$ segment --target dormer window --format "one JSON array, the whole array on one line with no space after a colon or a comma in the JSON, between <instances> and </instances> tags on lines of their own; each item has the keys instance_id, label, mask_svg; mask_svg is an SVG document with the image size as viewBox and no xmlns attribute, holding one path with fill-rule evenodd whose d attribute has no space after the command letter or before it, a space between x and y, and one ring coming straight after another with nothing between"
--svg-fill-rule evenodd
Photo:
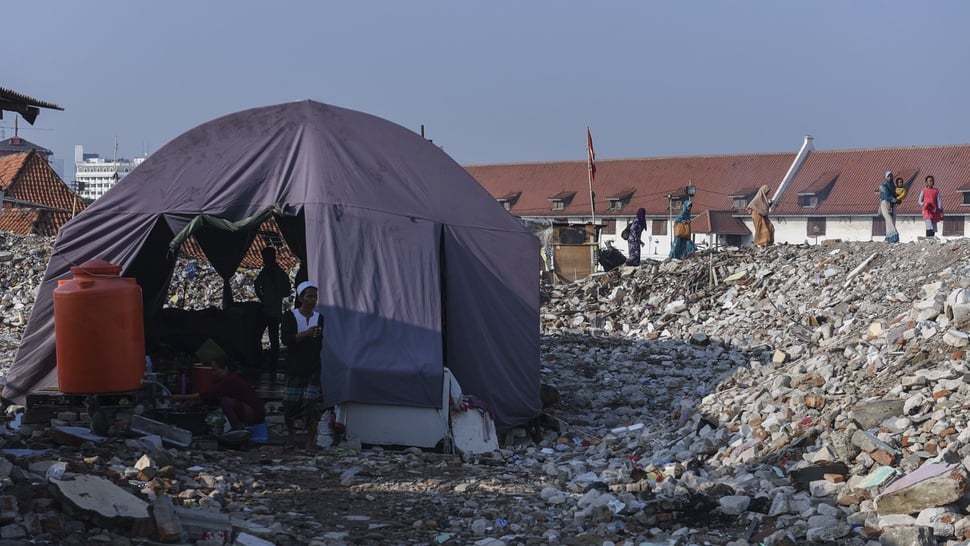
<instances>
[{"instance_id":1,"label":"dormer window","mask_svg":"<svg viewBox=\"0 0 970 546\"><path fill-rule=\"evenodd\" d=\"M517 201L520 196L521 196L521 192L511 192L495 199L506 209L504 210L510 211Z\"/></svg>"},{"instance_id":2,"label":"dormer window","mask_svg":"<svg viewBox=\"0 0 970 546\"><path fill-rule=\"evenodd\" d=\"M747 187L737 190L735 193L728 195L732 201L732 209L738 211L742 211L746 210L752 198L758 190L758 188L752 187Z\"/></svg>"},{"instance_id":3,"label":"dormer window","mask_svg":"<svg viewBox=\"0 0 970 546\"><path fill-rule=\"evenodd\" d=\"M803 194L799 193L798 196L798 202L801 207L806 208L813 208L813 209L818 207L818 197L814 193L810 194Z\"/></svg>"},{"instance_id":4,"label":"dormer window","mask_svg":"<svg viewBox=\"0 0 970 546\"><path fill-rule=\"evenodd\" d=\"M798 204L803 208L817 209L821 201L825 200L828 196L840 175L840 171L824 171L810 184L800 192L798 194Z\"/></svg>"},{"instance_id":5,"label":"dormer window","mask_svg":"<svg viewBox=\"0 0 970 546\"><path fill-rule=\"evenodd\" d=\"M608 211L621 211L630 201L636 190L635 188L627 188L615 194L606 197L606 199L609 203Z\"/></svg>"},{"instance_id":6,"label":"dormer window","mask_svg":"<svg viewBox=\"0 0 970 546\"><path fill-rule=\"evenodd\" d=\"M961 194L961 206L970 206L970 186L964 186L957 189L956 191Z\"/></svg>"},{"instance_id":7,"label":"dormer window","mask_svg":"<svg viewBox=\"0 0 970 546\"><path fill-rule=\"evenodd\" d=\"M564 191L547 198L551 203L551 210L556 211L562 211L569 205L576 193L576 192Z\"/></svg>"}]
</instances>

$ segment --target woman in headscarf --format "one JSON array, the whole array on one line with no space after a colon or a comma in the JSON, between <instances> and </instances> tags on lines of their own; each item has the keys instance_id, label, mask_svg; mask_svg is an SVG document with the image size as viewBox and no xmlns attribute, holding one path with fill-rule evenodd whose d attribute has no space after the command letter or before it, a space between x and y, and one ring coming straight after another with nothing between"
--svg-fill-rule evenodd
<instances>
[{"instance_id":1,"label":"woman in headscarf","mask_svg":"<svg viewBox=\"0 0 970 546\"><path fill-rule=\"evenodd\" d=\"M284 420L288 435L287 448L295 448L295 422L302 417L307 431L306 449L313 449L320 414L321 388L321 354L323 343L323 316L315 310L318 299L318 287L314 282L306 281L299 284L296 294L297 307L284 315L282 322L282 341L287 346L286 371L286 380L284 392Z\"/></svg>"},{"instance_id":2,"label":"woman in headscarf","mask_svg":"<svg viewBox=\"0 0 970 546\"><path fill-rule=\"evenodd\" d=\"M684 259L693 256L696 252L696 246L690 238L680 238L675 236L672 245L671 250L669 254L669 258L674 259ZM689 224L691 220L691 216L692 200L687 200L682 207L681 211L675 219L675 223L679 222Z\"/></svg>"},{"instance_id":3,"label":"woman in headscarf","mask_svg":"<svg viewBox=\"0 0 970 546\"><path fill-rule=\"evenodd\" d=\"M634 221L630 224L627 238L628 248L628 257L625 263L628 266L640 266L641 243L641 235L645 228L645 208L638 208Z\"/></svg>"},{"instance_id":4,"label":"woman in headscarf","mask_svg":"<svg viewBox=\"0 0 970 546\"><path fill-rule=\"evenodd\" d=\"M894 180L892 171L886 171L883 181L879 189L880 198L879 211L884 219L886 227L886 231L885 242L894 243L899 242L899 235L894 222L892 212L892 207L896 201L896 196Z\"/></svg>"},{"instance_id":5,"label":"woman in headscarf","mask_svg":"<svg viewBox=\"0 0 970 546\"><path fill-rule=\"evenodd\" d=\"M922 215L924 219L926 228L926 237L934 237L937 231L937 223L943 220L942 203L940 197L939 190L934 187L935 178L931 175L925 177L925 181L926 187L920 192L918 203L921 205Z\"/></svg>"},{"instance_id":6,"label":"woman in headscarf","mask_svg":"<svg viewBox=\"0 0 970 546\"><path fill-rule=\"evenodd\" d=\"M751 215L755 231L754 244L759 247L763 247L774 243L774 228L768 216L771 205L769 197L770 187L764 184L758 191L747 208Z\"/></svg>"}]
</instances>

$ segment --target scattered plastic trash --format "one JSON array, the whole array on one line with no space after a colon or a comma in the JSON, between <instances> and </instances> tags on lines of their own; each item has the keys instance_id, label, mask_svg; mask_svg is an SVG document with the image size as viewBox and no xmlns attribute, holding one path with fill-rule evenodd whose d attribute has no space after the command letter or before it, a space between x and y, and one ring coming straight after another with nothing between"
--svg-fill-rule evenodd
<instances>
[{"instance_id":1,"label":"scattered plastic trash","mask_svg":"<svg viewBox=\"0 0 970 546\"><path fill-rule=\"evenodd\" d=\"M607 504L608 508L612 511L612 513L616 514L623 510L626 506L626 504L618 499L611 499Z\"/></svg>"},{"instance_id":2,"label":"scattered plastic trash","mask_svg":"<svg viewBox=\"0 0 970 546\"><path fill-rule=\"evenodd\" d=\"M55 462L47 469L46 473L46 477L48 480L55 479L61 479L66 471L67 466L67 462Z\"/></svg>"}]
</instances>

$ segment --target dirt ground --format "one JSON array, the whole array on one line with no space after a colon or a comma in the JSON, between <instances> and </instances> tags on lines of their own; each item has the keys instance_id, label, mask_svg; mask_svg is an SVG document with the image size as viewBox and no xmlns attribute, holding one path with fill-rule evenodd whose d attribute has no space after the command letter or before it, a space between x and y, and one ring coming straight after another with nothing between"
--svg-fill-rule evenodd
<instances>
[{"instance_id":1,"label":"dirt ground","mask_svg":"<svg viewBox=\"0 0 970 546\"><path fill-rule=\"evenodd\" d=\"M521 514L522 501L529 505L542 507L535 472L503 461L482 459L465 463L461 456L411 449L399 451L366 448L361 452L336 449L314 453L296 452L282 453L279 445L238 452L242 463L249 466L259 480L260 504L273 514L276 521L282 523L292 541L280 544L305 544L312 539L351 544L465 544L489 536L507 534L501 523L527 523L530 527L555 524L543 509ZM467 518L487 519L493 531L472 537L468 529L455 528Z\"/></svg>"}]
</instances>

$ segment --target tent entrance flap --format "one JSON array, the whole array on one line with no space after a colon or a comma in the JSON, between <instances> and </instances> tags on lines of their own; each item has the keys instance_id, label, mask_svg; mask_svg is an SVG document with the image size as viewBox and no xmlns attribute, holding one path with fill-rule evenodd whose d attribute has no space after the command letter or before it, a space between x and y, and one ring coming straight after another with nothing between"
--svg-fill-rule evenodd
<instances>
[{"instance_id":1,"label":"tent entrance flap","mask_svg":"<svg viewBox=\"0 0 970 546\"><path fill-rule=\"evenodd\" d=\"M273 215L282 215L282 210L278 205L274 206L237 221L207 214L199 214L174 236L169 245L169 256L175 256L181 247L190 236L194 235L206 256L223 279L228 279L242 260L252 243L257 229L261 224Z\"/></svg>"}]
</instances>

